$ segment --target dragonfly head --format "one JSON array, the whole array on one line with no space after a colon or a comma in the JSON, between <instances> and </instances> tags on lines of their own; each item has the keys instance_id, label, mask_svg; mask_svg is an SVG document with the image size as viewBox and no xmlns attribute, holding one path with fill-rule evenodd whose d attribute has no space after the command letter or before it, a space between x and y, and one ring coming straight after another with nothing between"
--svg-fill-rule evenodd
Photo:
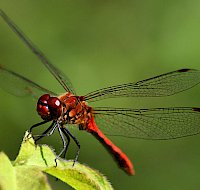
<instances>
[{"instance_id":1,"label":"dragonfly head","mask_svg":"<svg viewBox=\"0 0 200 190\"><path fill-rule=\"evenodd\" d=\"M59 118L61 116L62 112L62 108L61 101L56 97L52 97L48 94L43 94L39 99L37 103L37 111L39 115L40 115L43 120L47 120L48 121Z\"/></svg>"}]
</instances>

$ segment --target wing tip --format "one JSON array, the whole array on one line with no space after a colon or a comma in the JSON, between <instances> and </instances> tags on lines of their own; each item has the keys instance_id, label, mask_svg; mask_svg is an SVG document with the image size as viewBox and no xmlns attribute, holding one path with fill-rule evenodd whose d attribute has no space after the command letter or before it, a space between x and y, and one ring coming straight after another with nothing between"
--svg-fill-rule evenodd
<instances>
[{"instance_id":1,"label":"wing tip","mask_svg":"<svg viewBox=\"0 0 200 190\"><path fill-rule=\"evenodd\" d=\"M192 108L193 111L200 112L200 108Z\"/></svg>"},{"instance_id":2,"label":"wing tip","mask_svg":"<svg viewBox=\"0 0 200 190\"><path fill-rule=\"evenodd\" d=\"M188 72L194 69L183 68L185 69L180 69L176 71L180 72Z\"/></svg>"}]
</instances>

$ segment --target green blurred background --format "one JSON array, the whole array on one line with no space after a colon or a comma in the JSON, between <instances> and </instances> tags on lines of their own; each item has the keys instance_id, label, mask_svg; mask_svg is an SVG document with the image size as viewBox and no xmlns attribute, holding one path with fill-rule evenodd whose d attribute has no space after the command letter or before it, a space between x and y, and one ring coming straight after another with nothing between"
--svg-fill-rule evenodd
<instances>
[{"instance_id":1,"label":"green blurred background","mask_svg":"<svg viewBox=\"0 0 200 190\"><path fill-rule=\"evenodd\" d=\"M66 0L54 1L0 0L0 6L34 42L56 66L63 70L71 80L80 96L102 87L140 80L181 68L193 68L200 69L200 1L182 0L165 1L159 0L145 1L133 0L116 1L106 0L99 1L89 0ZM110 137L129 157L133 161L136 171L136 176L128 176L116 166L111 157L93 137L85 132L71 129L72 133L79 139L81 146L79 161L97 169L108 177L115 189L153 190L185 190L200 189L200 135L176 140L164 141L152 141ZM0 89L0 148L12 159L16 158L24 132L34 124L41 121L35 110L36 102L29 97L20 98L11 95ZM18 72L46 87L57 92L63 92L56 81L42 65L38 59L23 44L0 18L0 64ZM139 108L182 106L194 106L199 107L200 85L172 97L156 98L125 98L118 100L106 100L94 105ZM56 135L42 141L54 147L58 153L62 145L60 138ZM67 185L50 177L50 182L53 188L61 190L70 189ZM69 153L69 159L74 157L76 147L72 142Z\"/></svg>"}]
</instances>

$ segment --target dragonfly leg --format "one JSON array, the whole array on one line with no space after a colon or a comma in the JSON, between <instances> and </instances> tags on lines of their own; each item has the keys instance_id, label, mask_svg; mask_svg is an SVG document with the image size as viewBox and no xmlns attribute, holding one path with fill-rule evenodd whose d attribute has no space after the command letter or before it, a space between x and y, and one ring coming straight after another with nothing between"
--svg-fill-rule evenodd
<instances>
[{"instance_id":1,"label":"dragonfly leg","mask_svg":"<svg viewBox=\"0 0 200 190\"><path fill-rule=\"evenodd\" d=\"M64 133L67 138L67 143L65 138L65 136L64 138L63 131L61 129L60 125L58 123L58 130L63 143L63 148L60 153L56 156L55 160L56 166L54 167L57 167L57 160L63 153L64 151L64 156L65 156L70 142L70 138L69 135Z\"/></svg>"},{"instance_id":2,"label":"dragonfly leg","mask_svg":"<svg viewBox=\"0 0 200 190\"><path fill-rule=\"evenodd\" d=\"M29 129L30 133L32 133L32 130L37 127L46 123L50 121L43 121L34 125Z\"/></svg>"},{"instance_id":3,"label":"dragonfly leg","mask_svg":"<svg viewBox=\"0 0 200 190\"><path fill-rule=\"evenodd\" d=\"M54 132L57 127L57 125L53 125L56 123L54 122L50 125L51 126L47 128L42 134L36 135L33 136L35 141L35 143L42 138L47 136L51 136Z\"/></svg>"},{"instance_id":4,"label":"dragonfly leg","mask_svg":"<svg viewBox=\"0 0 200 190\"><path fill-rule=\"evenodd\" d=\"M33 128L35 128L48 122L49 121L43 121L34 125L29 129L29 133L27 137L29 140L31 137L31 136ZM34 137L33 136L33 138L34 138Z\"/></svg>"},{"instance_id":5,"label":"dragonfly leg","mask_svg":"<svg viewBox=\"0 0 200 190\"><path fill-rule=\"evenodd\" d=\"M42 138L42 137L47 136L51 136L46 134L52 127L55 123L56 122L53 122L48 129L44 131L41 135L33 135L33 137L35 141L35 142ZM32 134L32 130L37 127L46 123L50 121L44 121L39 123L38 123L32 126L29 130L30 133L28 134ZM35 137L39 137L37 138L35 140Z\"/></svg>"},{"instance_id":6,"label":"dragonfly leg","mask_svg":"<svg viewBox=\"0 0 200 190\"><path fill-rule=\"evenodd\" d=\"M69 135L74 141L78 147L78 149L74 160L73 167L78 158L80 151L80 144L76 137L72 135L68 129L67 128L63 128L63 131L65 131L65 133Z\"/></svg>"},{"instance_id":7,"label":"dragonfly leg","mask_svg":"<svg viewBox=\"0 0 200 190\"><path fill-rule=\"evenodd\" d=\"M66 158L66 154L70 143L70 139L69 135L65 132L63 128L61 128L62 133L63 132L67 139L67 144L64 152L63 153L63 158Z\"/></svg>"}]
</instances>

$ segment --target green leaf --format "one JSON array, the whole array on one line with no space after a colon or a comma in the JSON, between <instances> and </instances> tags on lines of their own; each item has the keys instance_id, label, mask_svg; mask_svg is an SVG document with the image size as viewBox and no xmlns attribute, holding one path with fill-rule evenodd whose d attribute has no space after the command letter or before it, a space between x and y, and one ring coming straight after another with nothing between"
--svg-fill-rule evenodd
<instances>
[{"instance_id":1,"label":"green leaf","mask_svg":"<svg viewBox=\"0 0 200 190\"><path fill-rule=\"evenodd\" d=\"M29 166L16 166L15 169L16 173L17 185L17 189L20 190L29 190L27 189L34 190L51 190L51 188L47 180L47 176L40 170L36 168L33 168Z\"/></svg>"},{"instance_id":2,"label":"green leaf","mask_svg":"<svg viewBox=\"0 0 200 190\"><path fill-rule=\"evenodd\" d=\"M47 177L39 170L38 169L25 166L22 165L18 166L13 166L11 162L5 154L1 152L0 155L0 190L25 190L29 189L34 190L49 190L51 189L48 183L47 182Z\"/></svg>"},{"instance_id":3,"label":"green leaf","mask_svg":"<svg viewBox=\"0 0 200 190\"><path fill-rule=\"evenodd\" d=\"M34 141L30 135L30 134L26 133L21 146L19 154L14 162L14 165L17 169L18 177L23 179L23 173L26 173L25 179L22 180L27 183L32 183L30 179L33 179L35 173L45 185L46 178L42 177L41 171L45 172L61 180L69 185L75 189L80 190L84 189L85 190L89 189L100 190L111 190L113 189L109 182L107 181L106 177L97 171L85 165L76 162L73 167L74 161L68 161L61 159L57 160L58 165L55 168L55 160L56 156L52 149L47 146L48 145L36 146L34 143ZM37 189L40 185L34 182L33 181L33 186ZM44 187L40 187L40 189L44 189ZM24 186L27 187L27 184ZM36 181L38 180L36 177Z\"/></svg>"},{"instance_id":4,"label":"green leaf","mask_svg":"<svg viewBox=\"0 0 200 190\"><path fill-rule=\"evenodd\" d=\"M18 189L16 187L16 183L15 172L13 167L12 164L7 156L2 152L0 152L0 190L14 190Z\"/></svg>"},{"instance_id":5,"label":"green leaf","mask_svg":"<svg viewBox=\"0 0 200 190\"><path fill-rule=\"evenodd\" d=\"M92 169L89 167L82 164L76 163L74 167L72 167L73 163L73 161L68 161L70 162L65 163L65 167L52 167L44 171L67 183L74 188L78 190L83 190L81 189L88 190L93 190L91 189L98 190L111 190L112 188L110 184L104 176L97 171Z\"/></svg>"}]
</instances>

